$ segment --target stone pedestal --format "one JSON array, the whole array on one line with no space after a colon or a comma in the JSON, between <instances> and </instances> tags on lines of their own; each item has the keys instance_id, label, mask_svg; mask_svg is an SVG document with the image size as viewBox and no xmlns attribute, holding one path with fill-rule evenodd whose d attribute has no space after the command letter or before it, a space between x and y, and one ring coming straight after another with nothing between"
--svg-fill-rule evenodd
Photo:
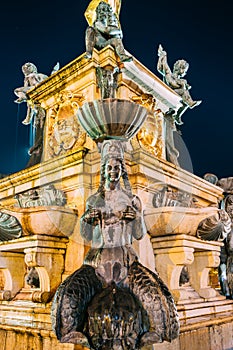
<instances>
[{"instance_id":1,"label":"stone pedestal","mask_svg":"<svg viewBox=\"0 0 233 350\"><path fill-rule=\"evenodd\" d=\"M219 266L219 262L220 248L223 243L217 242L211 242L203 241L195 237L182 234L183 235L174 235L152 238L151 241L153 246L155 257L155 265L162 279L165 281L177 302L180 302L184 300L205 298L203 299L207 300L220 294L217 291L209 286L209 274L210 268ZM184 266L187 265L191 284L186 288L180 285L180 275ZM194 290L190 290L190 285L193 289Z\"/></svg>"},{"instance_id":2,"label":"stone pedestal","mask_svg":"<svg viewBox=\"0 0 233 350\"><path fill-rule=\"evenodd\" d=\"M194 252L194 262L190 265L188 269L190 273L190 283L193 287L198 293L199 295L205 299L209 299L214 297L218 295L217 291L209 286L209 273L211 268L218 267L220 262L219 251L214 250L214 246L208 248L213 248L213 250L199 251Z\"/></svg>"},{"instance_id":3,"label":"stone pedestal","mask_svg":"<svg viewBox=\"0 0 233 350\"><path fill-rule=\"evenodd\" d=\"M10 252L0 252L0 272L3 278L3 283L1 287L0 294L0 300L9 300L13 298L19 291L24 285L24 279L25 269L24 258L23 254L17 253L19 252L14 253Z\"/></svg>"},{"instance_id":4,"label":"stone pedestal","mask_svg":"<svg viewBox=\"0 0 233 350\"><path fill-rule=\"evenodd\" d=\"M2 300L10 300L11 308L14 304L15 300L27 300L35 302L40 302L44 303L50 300L61 281L62 272L64 271L64 257L67 240L66 238L47 236L30 236L8 242L0 243L0 270L3 274L5 279L4 288L2 295ZM27 283L26 278L29 274L33 267L34 278L38 278L38 285L34 286Z\"/></svg>"}]
</instances>

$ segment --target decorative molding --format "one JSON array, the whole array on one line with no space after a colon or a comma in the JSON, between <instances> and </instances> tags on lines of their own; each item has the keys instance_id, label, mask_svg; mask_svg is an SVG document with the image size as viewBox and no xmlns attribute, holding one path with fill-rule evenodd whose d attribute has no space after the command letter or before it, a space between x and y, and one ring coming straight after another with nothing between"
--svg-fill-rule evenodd
<instances>
[{"instance_id":1,"label":"decorative molding","mask_svg":"<svg viewBox=\"0 0 233 350\"><path fill-rule=\"evenodd\" d=\"M66 197L64 192L60 190L57 190L54 185L49 184L45 186L41 187L34 188L32 189L16 195L15 197L17 200L18 206L21 208L25 208L41 206L63 206L67 203Z\"/></svg>"}]
</instances>

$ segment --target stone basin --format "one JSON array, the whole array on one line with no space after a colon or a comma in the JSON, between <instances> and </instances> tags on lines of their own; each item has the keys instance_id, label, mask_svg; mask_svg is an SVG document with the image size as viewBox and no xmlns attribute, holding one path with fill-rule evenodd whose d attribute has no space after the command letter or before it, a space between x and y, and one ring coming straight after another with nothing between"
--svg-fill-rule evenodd
<instances>
[{"instance_id":1,"label":"stone basin","mask_svg":"<svg viewBox=\"0 0 233 350\"><path fill-rule=\"evenodd\" d=\"M218 213L219 209L215 207L198 208L176 207L160 207L158 208L154 208L148 209L144 211L144 217L148 232L151 237L162 236L170 234L184 234L188 235L195 236L199 223L206 218Z\"/></svg>"},{"instance_id":2,"label":"stone basin","mask_svg":"<svg viewBox=\"0 0 233 350\"><path fill-rule=\"evenodd\" d=\"M33 235L38 235L65 236L69 236L72 234L77 221L78 215L78 211L75 209L66 208L59 206L36 206L38 207L22 208L13 207L9 208L1 208L1 213L6 213L13 216L18 220L22 227L23 232L22 236Z\"/></svg>"},{"instance_id":3,"label":"stone basin","mask_svg":"<svg viewBox=\"0 0 233 350\"><path fill-rule=\"evenodd\" d=\"M78 110L77 113L78 118L81 125L91 138L97 142L101 142L107 139L117 139L123 141L129 140L131 138L138 132L144 121L148 113L147 109L138 104L128 100L109 98L108 99L96 100L84 103Z\"/></svg>"}]
</instances>

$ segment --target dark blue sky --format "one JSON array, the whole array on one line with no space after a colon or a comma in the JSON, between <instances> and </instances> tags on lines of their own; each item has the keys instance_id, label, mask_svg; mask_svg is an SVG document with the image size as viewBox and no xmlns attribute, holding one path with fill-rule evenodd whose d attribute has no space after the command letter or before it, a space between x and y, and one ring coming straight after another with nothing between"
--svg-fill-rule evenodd
<instances>
[{"instance_id":1,"label":"dark blue sky","mask_svg":"<svg viewBox=\"0 0 233 350\"><path fill-rule=\"evenodd\" d=\"M160 42L166 50L171 68L177 59L184 58L189 62L190 66L187 76L188 81L192 87L191 94L194 99L203 100L202 104L196 108L187 111L183 116L184 125L180 129L182 133L182 137L189 151L195 174L202 176L207 172L214 172L219 178L233 176L232 141L233 124L232 103L233 99L232 92L233 70L232 66L233 48L232 7L231 1L198 0L194 2L188 1L122 0L122 6L120 18L124 36L124 44L127 50L152 71L161 77L156 68L157 62L157 49ZM37 67L39 72L49 75L53 66L59 61L62 67L85 51L84 36L87 24L83 15L90 0L68 1L48 1L30 2L26 0L16 1L8 1L0 5L0 35L1 41L0 90L1 126L0 136L0 173L10 173L23 169L27 162L27 150L29 146L29 126L24 126L21 122L25 116L25 106L14 104L15 97L13 89L23 85L23 75L20 67L26 62L33 62Z\"/></svg>"}]
</instances>

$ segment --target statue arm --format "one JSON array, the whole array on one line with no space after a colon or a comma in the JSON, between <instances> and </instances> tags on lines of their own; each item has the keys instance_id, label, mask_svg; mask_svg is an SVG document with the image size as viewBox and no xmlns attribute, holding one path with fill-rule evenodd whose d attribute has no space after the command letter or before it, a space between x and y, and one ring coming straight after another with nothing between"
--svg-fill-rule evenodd
<instances>
[{"instance_id":1,"label":"statue arm","mask_svg":"<svg viewBox=\"0 0 233 350\"><path fill-rule=\"evenodd\" d=\"M181 85L179 86L185 90L190 90L191 88L191 87L188 83L186 79L179 79L177 82Z\"/></svg>"},{"instance_id":2,"label":"statue arm","mask_svg":"<svg viewBox=\"0 0 233 350\"><path fill-rule=\"evenodd\" d=\"M98 30L100 32L104 34L108 34L108 26L99 21L96 21L94 24L94 28Z\"/></svg>"},{"instance_id":3,"label":"statue arm","mask_svg":"<svg viewBox=\"0 0 233 350\"><path fill-rule=\"evenodd\" d=\"M142 206L140 198L136 196L134 196L132 203L132 205L136 212L136 217L133 223L133 229L132 234L135 239L139 240L143 238L147 232L147 231L143 215Z\"/></svg>"},{"instance_id":4,"label":"statue arm","mask_svg":"<svg viewBox=\"0 0 233 350\"><path fill-rule=\"evenodd\" d=\"M174 76L167 62L167 54L165 50L164 51L161 45L159 45L158 54L159 57L157 65L157 69L164 77L166 84L175 89L180 88L182 88L181 84L178 81Z\"/></svg>"},{"instance_id":5,"label":"statue arm","mask_svg":"<svg viewBox=\"0 0 233 350\"><path fill-rule=\"evenodd\" d=\"M94 208L94 203L91 202L95 202L95 198L90 197L86 204L86 210L82 216L80 220L80 231L82 238L83 238L87 241L89 241L93 239L93 231L96 225L98 225L100 221L101 217L101 213L99 209Z\"/></svg>"},{"instance_id":6,"label":"statue arm","mask_svg":"<svg viewBox=\"0 0 233 350\"><path fill-rule=\"evenodd\" d=\"M123 38L123 34L120 28L113 26L109 26L108 28L109 32L109 35L113 35L113 36L117 35L118 36L122 39Z\"/></svg>"},{"instance_id":7,"label":"statue arm","mask_svg":"<svg viewBox=\"0 0 233 350\"><path fill-rule=\"evenodd\" d=\"M24 82L24 87L30 87L30 83L28 77L25 77Z\"/></svg>"},{"instance_id":8,"label":"statue arm","mask_svg":"<svg viewBox=\"0 0 233 350\"><path fill-rule=\"evenodd\" d=\"M33 85L36 85L40 83L48 77L47 75L41 73L37 73L35 76L35 84Z\"/></svg>"},{"instance_id":9,"label":"statue arm","mask_svg":"<svg viewBox=\"0 0 233 350\"><path fill-rule=\"evenodd\" d=\"M87 212L87 210L83 215L80 220L80 233L82 238L86 241L91 241L93 237L93 226L90 224L85 220L85 216Z\"/></svg>"},{"instance_id":10,"label":"statue arm","mask_svg":"<svg viewBox=\"0 0 233 350\"><path fill-rule=\"evenodd\" d=\"M99 21L96 21L94 25L94 28L98 30L100 32L104 34L113 35L118 35L122 38L123 37L121 29L115 26L108 26Z\"/></svg>"},{"instance_id":11,"label":"statue arm","mask_svg":"<svg viewBox=\"0 0 233 350\"><path fill-rule=\"evenodd\" d=\"M159 60L158 58L157 68L160 73L165 76L167 75L171 75L172 73L169 66L167 62L167 54L165 50L164 51L162 47L160 44L158 50L158 54Z\"/></svg>"}]
</instances>

